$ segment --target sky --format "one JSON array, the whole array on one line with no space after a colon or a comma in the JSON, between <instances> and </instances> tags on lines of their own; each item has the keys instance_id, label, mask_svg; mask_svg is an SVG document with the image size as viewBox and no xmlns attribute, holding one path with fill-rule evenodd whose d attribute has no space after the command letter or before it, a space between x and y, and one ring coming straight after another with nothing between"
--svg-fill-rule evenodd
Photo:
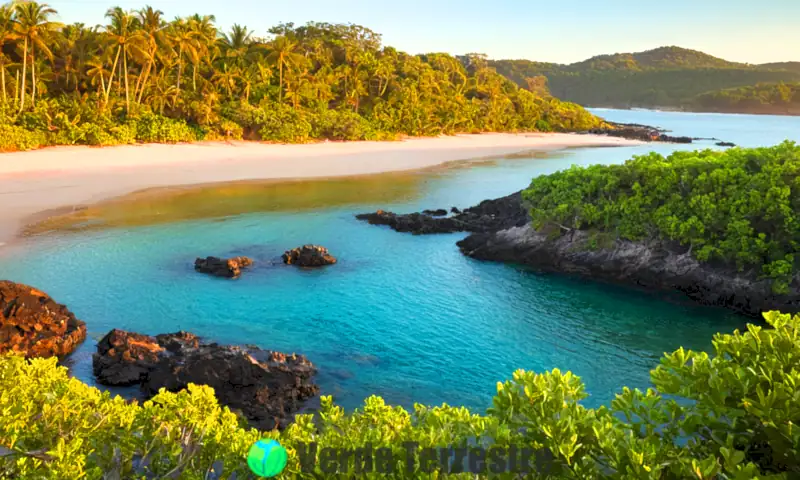
<instances>
[{"instance_id":1,"label":"sky","mask_svg":"<svg viewBox=\"0 0 800 480\"><path fill-rule=\"evenodd\" d=\"M494 59L509 58L564 63L580 61L595 55L639 51L671 45L698 50L732 61L747 63L762 63L780 61L800 61L800 0L673 0L669 2L649 2L641 0L407 0L400 1L353 0L43 0L59 11L59 21L69 23L80 21L89 25L105 23L103 14L109 7L120 6L125 9L137 9L148 4L163 11L168 19L197 13L215 15L220 28L226 30L235 23L244 24L258 35L265 37L270 26L285 22L301 24L311 21L360 24L383 35L383 43L409 53L444 52L453 54L484 53Z\"/></svg>"}]
</instances>

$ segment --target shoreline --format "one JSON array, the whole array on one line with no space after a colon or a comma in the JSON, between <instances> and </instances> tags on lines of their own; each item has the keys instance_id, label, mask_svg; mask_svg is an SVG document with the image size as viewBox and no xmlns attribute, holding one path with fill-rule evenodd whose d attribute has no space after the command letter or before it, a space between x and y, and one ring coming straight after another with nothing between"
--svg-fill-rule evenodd
<instances>
[{"instance_id":1,"label":"shoreline","mask_svg":"<svg viewBox=\"0 0 800 480\"><path fill-rule=\"evenodd\" d=\"M476 160L527 152L542 152L584 147L636 146L643 142L599 135L564 133L541 133L519 134L490 133L484 134L411 139L389 142L324 142L309 144L270 144L255 142L207 142L183 144L150 144L106 147L70 146L0 154L0 202L5 206L0 213L0 247L9 246L30 219L41 220L91 204L147 189L254 180L279 180L316 179L419 170L456 161Z\"/></svg>"}]
</instances>

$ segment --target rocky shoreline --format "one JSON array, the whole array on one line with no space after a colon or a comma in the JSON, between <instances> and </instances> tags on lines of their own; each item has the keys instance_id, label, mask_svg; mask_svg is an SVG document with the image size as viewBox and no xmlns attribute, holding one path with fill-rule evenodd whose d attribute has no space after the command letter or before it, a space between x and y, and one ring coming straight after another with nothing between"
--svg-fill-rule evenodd
<instances>
[{"instance_id":1,"label":"rocky shoreline","mask_svg":"<svg viewBox=\"0 0 800 480\"><path fill-rule=\"evenodd\" d=\"M726 308L748 316L760 318L762 311L779 310L788 313L800 312L800 278L795 278L787 295L773 294L769 280L758 279L754 272L741 273L729 267L699 262L685 248L659 241L641 242L605 238L596 232L555 228L551 231L537 231L531 227L520 191L511 195L494 200L486 200L479 205L465 210L465 214L443 217L414 213L402 215L380 211L370 214L358 214L356 218L378 225L386 225L397 231L421 234L467 231L472 233L457 244L463 254L476 259L525 265L543 272L569 274L606 282L654 290L681 292L698 303Z\"/></svg>"},{"instance_id":2,"label":"rocky shoreline","mask_svg":"<svg viewBox=\"0 0 800 480\"><path fill-rule=\"evenodd\" d=\"M264 350L253 346L230 346L201 342L197 336L187 332L158 335L154 337L115 329L108 333L97 345L97 352L93 356L93 372L99 384L114 386L138 385L147 398L153 396L162 388L175 392L185 388L191 383L213 387L220 403L242 414L252 426L264 431L286 427L307 400L319 394L319 387L312 381L317 369L305 356Z\"/></svg>"}]
</instances>

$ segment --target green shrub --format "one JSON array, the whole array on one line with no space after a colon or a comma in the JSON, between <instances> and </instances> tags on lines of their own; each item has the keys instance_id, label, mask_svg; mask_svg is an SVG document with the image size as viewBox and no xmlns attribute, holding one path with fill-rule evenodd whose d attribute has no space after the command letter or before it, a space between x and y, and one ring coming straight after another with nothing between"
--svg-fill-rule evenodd
<instances>
[{"instance_id":1,"label":"green shrub","mask_svg":"<svg viewBox=\"0 0 800 480\"><path fill-rule=\"evenodd\" d=\"M353 141L360 140L375 140L377 137L369 121L360 115L350 110L324 110L314 114L310 117L311 129L311 137L317 139L324 139Z\"/></svg>"},{"instance_id":2,"label":"green shrub","mask_svg":"<svg viewBox=\"0 0 800 480\"><path fill-rule=\"evenodd\" d=\"M302 112L285 105L272 104L263 106L253 111L253 115L252 124L258 126L258 133L262 141L267 141L285 143L302 143L308 141L311 135L312 127Z\"/></svg>"},{"instance_id":3,"label":"green shrub","mask_svg":"<svg viewBox=\"0 0 800 480\"><path fill-rule=\"evenodd\" d=\"M185 121L173 119L152 113L144 113L144 114L128 119L127 123L136 127L136 140L143 143L167 143L190 142L201 139L201 134L199 130L188 125Z\"/></svg>"},{"instance_id":4,"label":"green shrub","mask_svg":"<svg viewBox=\"0 0 800 480\"><path fill-rule=\"evenodd\" d=\"M800 269L800 256L793 255L800 249L800 147L789 141L775 147L716 151L675 152L666 158L656 153L635 157L622 165L579 167L535 178L523 196L532 205L531 218L537 229L551 222L579 229L598 229L626 239L637 240L656 238L679 242L689 248L697 259L703 261L721 261L743 270L754 269L756 273L772 279L775 292L785 292L792 278Z\"/></svg>"},{"instance_id":5,"label":"green shrub","mask_svg":"<svg viewBox=\"0 0 800 480\"><path fill-rule=\"evenodd\" d=\"M47 139L45 133L38 131L32 131L16 125L6 125L0 124L0 151L6 152L15 151L21 151L34 149L42 146L47 145Z\"/></svg>"},{"instance_id":6,"label":"green shrub","mask_svg":"<svg viewBox=\"0 0 800 480\"><path fill-rule=\"evenodd\" d=\"M482 416L461 407L415 405L413 412L385 404L381 397L369 397L362 408L348 414L324 396L317 416L301 415L283 432L262 433L242 427L234 413L218 405L210 388L193 386L177 394L162 392L144 404L129 403L70 378L54 359L28 361L12 355L0 358L0 478L161 478L169 474L176 478L249 478L245 458L249 446L262 436L277 439L289 452L288 466L280 478L329 478L331 473L301 469L301 454L309 443L318 444L317 456L322 448L389 448L399 460L390 478L441 478L443 471L425 472L417 461L410 472L405 469L405 442L416 442L419 448L474 445L533 448L537 453L539 478L610 479L709 479L796 478L800 473L800 339L800 317L773 312L764 315L771 328L749 325L746 332L714 336L714 355L680 349L664 357L651 376L655 388L644 391L625 389L608 406L590 410L579 403L587 396L580 378L557 370L541 374L518 370L510 381L499 383L492 407ZM450 474L448 478L474 479L472 473ZM368 478L385 478L373 473Z\"/></svg>"}]
</instances>

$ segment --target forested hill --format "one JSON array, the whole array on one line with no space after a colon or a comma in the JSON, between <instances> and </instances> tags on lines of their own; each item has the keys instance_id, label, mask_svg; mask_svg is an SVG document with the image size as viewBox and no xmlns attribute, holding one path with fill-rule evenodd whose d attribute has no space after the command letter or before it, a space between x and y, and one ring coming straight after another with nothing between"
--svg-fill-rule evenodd
<instances>
[{"instance_id":1,"label":"forested hill","mask_svg":"<svg viewBox=\"0 0 800 480\"><path fill-rule=\"evenodd\" d=\"M490 62L498 72L515 81L518 85L541 90L544 83L542 77L547 79L547 87L554 96L586 106L627 108L632 107L654 107L684 109L699 109L696 96L710 92L732 88L751 86L761 83L800 82L800 62L788 62L759 65L752 65L730 62L701 52L675 47L663 47L643 52L595 56L587 60L568 65L534 62L526 60L502 60Z\"/></svg>"},{"instance_id":2,"label":"forested hill","mask_svg":"<svg viewBox=\"0 0 800 480\"><path fill-rule=\"evenodd\" d=\"M696 98L694 108L699 110L726 113L745 112L764 114L789 115L800 115L800 83L789 84L779 83L777 84L760 84L752 86L720 90L700 95Z\"/></svg>"},{"instance_id":3,"label":"forested hill","mask_svg":"<svg viewBox=\"0 0 800 480\"><path fill-rule=\"evenodd\" d=\"M17 1L0 6L0 151L34 148L44 145L77 144L103 145L138 142L190 141L199 139L236 138L284 142L304 142L316 139L371 140L470 132L586 130L600 126L602 121L579 106L522 89L492 69L482 55L468 55L460 59L444 53L411 55L382 44L380 34L359 25L318 23L302 25L282 24L260 33L238 24L225 31L218 28L212 15L197 15L169 20L152 6L134 10L108 9L104 25L58 24L59 12L44 3Z\"/></svg>"}]
</instances>

